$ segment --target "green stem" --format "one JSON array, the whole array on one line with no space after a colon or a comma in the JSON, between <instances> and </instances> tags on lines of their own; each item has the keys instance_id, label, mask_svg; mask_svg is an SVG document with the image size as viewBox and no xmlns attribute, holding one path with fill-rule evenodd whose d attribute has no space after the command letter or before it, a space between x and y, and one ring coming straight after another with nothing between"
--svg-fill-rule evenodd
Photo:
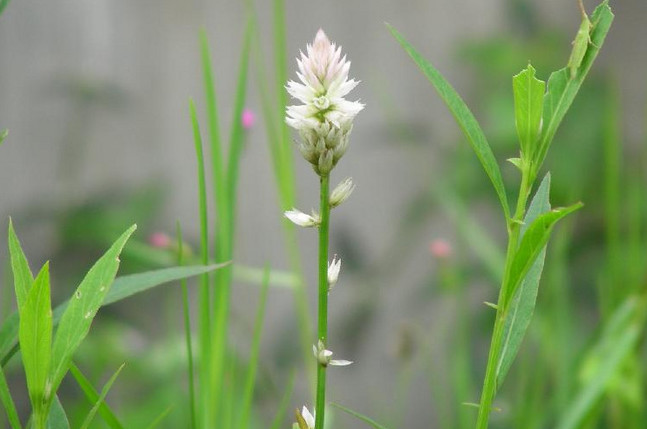
<instances>
[{"instance_id":1,"label":"green stem","mask_svg":"<svg viewBox=\"0 0 647 429\"><path fill-rule=\"evenodd\" d=\"M328 322L327 318L328 308L328 282L327 278L328 258L329 220L330 215L329 196L329 177L325 175L320 177L320 210L321 222L319 226L319 256L318 265L319 269L318 298L318 340L322 342L325 347L327 344L327 326ZM315 429L324 429L326 385L326 365L319 362L317 364L317 383L315 416L316 420L315 425Z\"/></svg>"},{"instance_id":2,"label":"green stem","mask_svg":"<svg viewBox=\"0 0 647 429\"><path fill-rule=\"evenodd\" d=\"M498 387L497 382L498 363L501 352L507 310L507 304L512 297L508 297L510 287L509 283L510 271L515 254L517 250L520 233L520 227L524 217L526 205L532 186L534 175L532 166L527 164L522 167L522 177L516 209L512 221L508 222L508 231L509 235L504 274L498 298L496 317L491 342L483 388L481 396L477 421L477 429L487 429L493 401Z\"/></svg>"}]
</instances>

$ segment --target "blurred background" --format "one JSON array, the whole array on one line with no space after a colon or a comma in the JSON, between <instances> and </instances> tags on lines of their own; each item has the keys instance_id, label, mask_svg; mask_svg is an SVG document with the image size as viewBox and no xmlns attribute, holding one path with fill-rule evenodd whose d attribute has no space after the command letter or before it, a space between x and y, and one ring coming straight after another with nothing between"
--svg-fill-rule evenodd
<instances>
[{"instance_id":1,"label":"blurred background","mask_svg":"<svg viewBox=\"0 0 647 429\"><path fill-rule=\"evenodd\" d=\"M333 212L331 248L345 263L331 302L331 349L356 364L330 373L329 398L393 427L469 428L477 412L459 404L478 401L494 314L482 302L495 300L505 249L505 225L488 180L439 97L385 28L385 21L397 28L458 90L483 126L502 168L509 191L517 188L518 172L503 160L518 155L510 79L531 61L541 79L565 65L581 18L575 0L330 1L286 0L287 71L295 79L296 57L321 26L352 60L351 76L362 81L352 95L367 105L356 120L349 150L332 175L333 183L351 175L357 187L351 199ZM11 216L33 266L52 260L54 303L66 298L94 258L131 222L140 226L124 257L122 274L174 264L173 252L145 245L154 233L174 234L176 219L182 224L187 242L197 250L198 224L196 170L188 108L188 97L194 97L200 112L204 107L198 32L204 28L209 38L224 132L228 134L245 22L245 5L237 1L14 0L0 18L0 128L11 132L0 150L0 220ZM644 279L647 87L647 3L643 0L610 1L616 18L600 56L557 135L544 169L553 172L552 205L583 201L586 207L558 228L549 251L535 317L521 355L499 397L492 427L552 427L577 391L580 362L621 297L610 298L618 288L646 288ZM94 380L104 380L118 363L128 362L108 401L133 427L159 413L158 404L171 402L184 381L180 293L171 285L103 310L78 360ZM281 226L282 218L263 122L256 78L251 76L246 107L255 114L255 123L247 130L240 174L235 262L248 266L289 270ZM292 367L301 365L290 290L271 288L263 337L261 374L256 403L260 422L276 408L273 388L284 385ZM234 286L233 343L245 357L258 287L241 281ZM306 211L318 204L318 182L309 165L294 151L299 208ZM315 321L316 233L302 229L297 236ZM272 58L272 2L255 2L264 58ZM311 402L305 377L300 372L290 408ZM0 295L2 318L14 307L13 290L5 280ZM639 371L637 393L619 404L634 404L643 397L644 375ZM69 402L88 408L77 388L69 383ZM164 427L183 427L182 410L175 410ZM351 418L339 414L334 428L357 427ZM18 369L9 375L17 392L24 388ZM597 427L632 427L601 417ZM271 77L274 68L260 70ZM589 12L597 5L586 1Z\"/></svg>"}]
</instances>

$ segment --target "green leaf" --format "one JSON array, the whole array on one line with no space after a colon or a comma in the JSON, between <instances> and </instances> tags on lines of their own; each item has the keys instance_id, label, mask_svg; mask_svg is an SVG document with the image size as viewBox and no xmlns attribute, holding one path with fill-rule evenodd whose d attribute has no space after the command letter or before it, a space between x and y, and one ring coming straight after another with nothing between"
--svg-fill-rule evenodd
<instances>
[{"instance_id":1,"label":"green leaf","mask_svg":"<svg viewBox=\"0 0 647 429\"><path fill-rule=\"evenodd\" d=\"M634 352L642 336L646 311L645 303L638 300L635 296L630 296L611 316L598 340L587 354L582 366L586 371L586 380L581 387L570 404L565 407L565 413L559 421L557 429L576 429L580 428L605 392L610 382L622 369L622 364L630 354Z\"/></svg>"},{"instance_id":2,"label":"green leaf","mask_svg":"<svg viewBox=\"0 0 647 429\"><path fill-rule=\"evenodd\" d=\"M55 395L54 400L50 409L49 415L47 423L47 429L70 429L69 421L57 395Z\"/></svg>"},{"instance_id":3,"label":"green leaf","mask_svg":"<svg viewBox=\"0 0 647 429\"><path fill-rule=\"evenodd\" d=\"M114 382L123 368L125 364L122 364L111 377L108 381L104 386L99 397L94 405L86 417L80 429L87 429L94 418L101 405L104 401L108 393Z\"/></svg>"},{"instance_id":4,"label":"green leaf","mask_svg":"<svg viewBox=\"0 0 647 429\"><path fill-rule=\"evenodd\" d=\"M12 221L10 218L8 233L8 242L12 269L14 280L14 284L17 301L17 305L19 309L22 307L28 292L32 285L34 280L25 255L14 230Z\"/></svg>"},{"instance_id":5,"label":"green leaf","mask_svg":"<svg viewBox=\"0 0 647 429\"><path fill-rule=\"evenodd\" d=\"M26 377L30 400L35 411L41 411L41 407L49 401L49 397L53 392L46 389L51 361L52 325L52 314L50 297L49 266L47 262L36 278L30 290L20 311L19 339L22 352L22 359Z\"/></svg>"},{"instance_id":6,"label":"green leaf","mask_svg":"<svg viewBox=\"0 0 647 429\"><path fill-rule=\"evenodd\" d=\"M501 386L510 367L516 356L532 317L535 306L539 283L543 268L546 247L545 245L529 270L514 296L505 314L504 338L497 368L497 387ZM522 229L522 235L526 228L540 215L550 211L549 195L550 187L550 173L548 173L541 183L528 209Z\"/></svg>"},{"instance_id":7,"label":"green leaf","mask_svg":"<svg viewBox=\"0 0 647 429\"><path fill-rule=\"evenodd\" d=\"M170 405L170 406L163 410L147 427L147 429L153 429L159 426L164 419L168 416L173 409L175 405Z\"/></svg>"},{"instance_id":8,"label":"green leaf","mask_svg":"<svg viewBox=\"0 0 647 429\"><path fill-rule=\"evenodd\" d=\"M552 73L548 81L548 89L544 97L542 134L539 140L537 155L534 159L533 164L536 172L541 166L549 147L560 124L565 116L600 50L604 42L614 17L606 0L596 8L591 17L593 27L590 34L591 42L582 61L573 78L568 67L564 68Z\"/></svg>"},{"instance_id":9,"label":"green leaf","mask_svg":"<svg viewBox=\"0 0 647 429\"><path fill-rule=\"evenodd\" d=\"M516 252L513 259L508 280L506 285L504 285L504 295L502 301L503 308L507 310L511 298L516 292L518 287L543 250L557 221L582 207L583 203L577 203L571 206L552 210L539 216L527 227Z\"/></svg>"},{"instance_id":10,"label":"green leaf","mask_svg":"<svg viewBox=\"0 0 647 429\"><path fill-rule=\"evenodd\" d=\"M225 265L217 264L206 266L193 266L168 268L119 277L115 280L102 305L107 305L169 282L178 280L210 272ZM0 329L0 360L3 366L17 350L19 317L15 311L5 320ZM68 304L67 302L56 307L53 314L53 320L54 326L58 323Z\"/></svg>"},{"instance_id":11,"label":"green leaf","mask_svg":"<svg viewBox=\"0 0 647 429\"><path fill-rule=\"evenodd\" d=\"M0 400L4 407L7 417L12 429L22 429L22 428L15 405L9 389L9 387L3 370L0 367Z\"/></svg>"},{"instance_id":12,"label":"green leaf","mask_svg":"<svg viewBox=\"0 0 647 429\"><path fill-rule=\"evenodd\" d=\"M57 389L69 366L73 355L89 331L93 319L103 302L113 282L119 266L119 256L129 237L135 230L137 226L133 225L115 241L111 247L95 264L87 274L75 292L61 318L52 349L52 363L51 380L53 391Z\"/></svg>"},{"instance_id":13,"label":"green leaf","mask_svg":"<svg viewBox=\"0 0 647 429\"><path fill-rule=\"evenodd\" d=\"M90 403L95 403L99 402L100 395L94 388L90 382L75 364L73 362L70 367L70 372L83 392ZM100 404L98 411L105 423L112 429L123 429L124 427L119 421L114 413L106 403L103 400Z\"/></svg>"},{"instance_id":14,"label":"green leaf","mask_svg":"<svg viewBox=\"0 0 647 429\"><path fill-rule=\"evenodd\" d=\"M292 371L286 388L283 394L274 418L270 427L270 429L280 429L284 420L285 415L289 406L291 397L293 392L296 378L296 372Z\"/></svg>"},{"instance_id":15,"label":"green leaf","mask_svg":"<svg viewBox=\"0 0 647 429\"><path fill-rule=\"evenodd\" d=\"M0 144L2 143L7 136L8 134L8 130L5 129L5 130L0 131ZM2 13L2 9L1 11L2 6L0 4L0 14Z\"/></svg>"},{"instance_id":16,"label":"green leaf","mask_svg":"<svg viewBox=\"0 0 647 429\"><path fill-rule=\"evenodd\" d=\"M493 185L501 203L507 222L510 217L510 210L504 185L499 167L485 136L474 116L459 95L434 66L424 58L413 46L409 44L397 30L386 24L392 34L401 45L432 84L451 112L476 154Z\"/></svg>"},{"instance_id":17,"label":"green leaf","mask_svg":"<svg viewBox=\"0 0 647 429\"><path fill-rule=\"evenodd\" d=\"M535 69L529 64L527 68L513 77L513 87L515 107L515 122L522 152L527 159L532 159L536 141L539 134L542 115L543 100L545 89L545 82L540 80L535 77Z\"/></svg>"},{"instance_id":18,"label":"green leaf","mask_svg":"<svg viewBox=\"0 0 647 429\"><path fill-rule=\"evenodd\" d=\"M368 417L350 409L336 403L331 403L330 405L335 407L353 416L366 423L375 429L387 429L385 426L381 425L372 419Z\"/></svg>"}]
</instances>

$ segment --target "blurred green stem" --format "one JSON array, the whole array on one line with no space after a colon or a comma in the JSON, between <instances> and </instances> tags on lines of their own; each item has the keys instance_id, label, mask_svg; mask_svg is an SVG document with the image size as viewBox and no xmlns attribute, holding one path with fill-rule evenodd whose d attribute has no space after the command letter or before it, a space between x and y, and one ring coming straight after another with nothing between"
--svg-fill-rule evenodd
<instances>
[{"instance_id":1,"label":"blurred green stem","mask_svg":"<svg viewBox=\"0 0 647 429\"><path fill-rule=\"evenodd\" d=\"M534 175L532 173L533 169L527 161L522 160L522 177L516 209L513 219L508 221L508 233L509 237L506 256L504 275L499 293L495 321L482 393L480 402L476 429L487 429L492 405L497 389L497 367L502 345L507 309L506 302L510 302L511 297L506 298L509 293L508 289L512 286L509 282L511 268L518 246L520 231L524 216L527 200L531 190Z\"/></svg>"},{"instance_id":2,"label":"blurred green stem","mask_svg":"<svg viewBox=\"0 0 647 429\"><path fill-rule=\"evenodd\" d=\"M327 276L328 262L329 216L330 218L329 193L329 175L323 175L320 179L320 211L321 221L319 227L319 255L318 266L319 270L318 297L318 339L325 347L327 346L328 280ZM324 425L326 386L326 365L318 360L317 367L317 383L315 417L315 429L323 429Z\"/></svg>"}]
</instances>

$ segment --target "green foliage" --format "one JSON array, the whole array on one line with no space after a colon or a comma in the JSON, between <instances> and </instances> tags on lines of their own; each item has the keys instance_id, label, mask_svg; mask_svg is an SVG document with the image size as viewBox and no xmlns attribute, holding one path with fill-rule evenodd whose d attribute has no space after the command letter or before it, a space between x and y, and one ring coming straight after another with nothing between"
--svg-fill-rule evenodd
<instances>
[{"instance_id":1,"label":"green foliage","mask_svg":"<svg viewBox=\"0 0 647 429\"><path fill-rule=\"evenodd\" d=\"M510 218L510 212L506 193L499 167L480 125L462 99L454 89L433 65L428 61L396 30L392 27L387 25L392 34L401 45L432 84L449 109L468 140L491 181L500 200L506 220Z\"/></svg>"},{"instance_id":2,"label":"green foliage","mask_svg":"<svg viewBox=\"0 0 647 429\"><path fill-rule=\"evenodd\" d=\"M545 89L545 83L535 77L535 70L530 64L528 67L517 75L513 77L513 89L515 105L515 122L521 149L522 158L531 160L533 155L536 141L540 131L541 124L543 100Z\"/></svg>"},{"instance_id":3,"label":"green foliage","mask_svg":"<svg viewBox=\"0 0 647 429\"><path fill-rule=\"evenodd\" d=\"M106 401L99 401L100 396L90 382L73 362L70 368L70 373L74 378L79 386L82 390L89 402L94 404L98 403L99 405L98 411L105 423L112 429L123 429L124 427L119 421L115 414L105 402Z\"/></svg>"},{"instance_id":4,"label":"green foliage","mask_svg":"<svg viewBox=\"0 0 647 429\"><path fill-rule=\"evenodd\" d=\"M55 395L49 414L47 425L47 429L70 429L70 425L67 416L57 395Z\"/></svg>"},{"instance_id":5,"label":"green foliage","mask_svg":"<svg viewBox=\"0 0 647 429\"><path fill-rule=\"evenodd\" d=\"M0 144L2 144L2 143L7 136L8 134L8 130L5 129L5 130L0 131ZM0 14L2 13L1 6L0 7Z\"/></svg>"},{"instance_id":6,"label":"green foliage","mask_svg":"<svg viewBox=\"0 0 647 429\"><path fill-rule=\"evenodd\" d=\"M375 429L387 429L386 427L381 425L374 420L364 415L350 409L339 404L335 403L331 403L331 405L355 417Z\"/></svg>"},{"instance_id":7,"label":"green foliage","mask_svg":"<svg viewBox=\"0 0 647 429\"><path fill-rule=\"evenodd\" d=\"M35 418L44 418L48 415L45 412L51 395L54 391L48 380L51 362L52 326L52 315L50 297L49 265L46 263L41 270L27 294L25 301L19 309L20 320L19 333L19 339L22 352L22 359L26 377L29 394Z\"/></svg>"},{"instance_id":8,"label":"green foliage","mask_svg":"<svg viewBox=\"0 0 647 429\"><path fill-rule=\"evenodd\" d=\"M515 294L505 315L504 339L497 367L497 386L501 386L510 367L516 356L532 317L534 310L546 250L545 245L529 270ZM540 215L546 213L550 210L549 196L550 190L550 174L547 174L541 183L529 207L524 220L524 226L530 224Z\"/></svg>"},{"instance_id":9,"label":"green foliage","mask_svg":"<svg viewBox=\"0 0 647 429\"><path fill-rule=\"evenodd\" d=\"M0 400L2 403L12 429L22 429L16 408L12 397L9 388L3 369L0 366Z\"/></svg>"}]
</instances>

